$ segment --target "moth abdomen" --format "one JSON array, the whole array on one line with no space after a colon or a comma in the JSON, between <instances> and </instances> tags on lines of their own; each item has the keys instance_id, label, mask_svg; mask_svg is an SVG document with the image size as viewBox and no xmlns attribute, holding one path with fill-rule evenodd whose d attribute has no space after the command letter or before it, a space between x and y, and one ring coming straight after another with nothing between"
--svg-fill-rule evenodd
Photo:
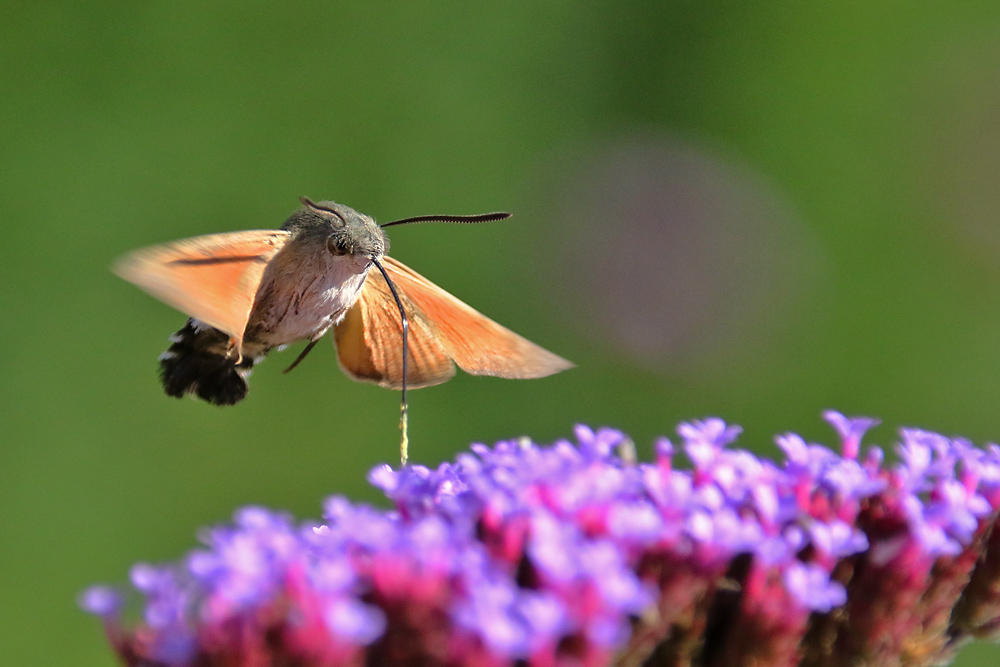
<instances>
[{"instance_id":1,"label":"moth abdomen","mask_svg":"<svg viewBox=\"0 0 1000 667\"><path fill-rule=\"evenodd\" d=\"M216 405L234 405L247 396L248 388L246 378L257 360L247 355L237 363L236 357L227 354L229 335L191 318L183 328L169 338L171 345L159 358L161 378L166 394L179 398L190 394Z\"/></svg>"}]
</instances>

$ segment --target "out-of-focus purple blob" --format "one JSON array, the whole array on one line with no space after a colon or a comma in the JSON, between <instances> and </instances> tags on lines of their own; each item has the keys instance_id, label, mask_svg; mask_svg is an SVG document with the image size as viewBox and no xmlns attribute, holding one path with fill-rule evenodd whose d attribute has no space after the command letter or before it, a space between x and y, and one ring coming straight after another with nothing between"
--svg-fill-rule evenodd
<instances>
[{"instance_id":1,"label":"out-of-focus purple blob","mask_svg":"<svg viewBox=\"0 0 1000 667\"><path fill-rule=\"evenodd\" d=\"M559 292L553 301L570 310L592 335L603 338L646 370L659 367L682 368L717 362L718 358L752 351L764 342L779 340L792 320L821 299L809 299L822 285L827 269L821 246L790 205L791 199L757 170L719 147L695 137L648 131L629 136L612 137L585 147L552 167L552 177L540 179L540 204L562 251L546 262L552 270L544 285Z\"/></svg>"},{"instance_id":2,"label":"out-of-focus purple blob","mask_svg":"<svg viewBox=\"0 0 1000 667\"><path fill-rule=\"evenodd\" d=\"M384 612L379 608L348 598L342 598L332 601L328 606L324 615L324 619L333 633L340 638L355 643L366 646L372 643L382 635L386 626L386 620Z\"/></svg>"},{"instance_id":3,"label":"out-of-focus purple blob","mask_svg":"<svg viewBox=\"0 0 1000 667\"><path fill-rule=\"evenodd\" d=\"M826 522L817 521L810 524L808 528L811 543L825 554L838 558L843 558L863 551L868 548L868 541L863 532L845 522L837 520Z\"/></svg>"},{"instance_id":4,"label":"out-of-focus purple blob","mask_svg":"<svg viewBox=\"0 0 1000 667\"><path fill-rule=\"evenodd\" d=\"M792 562L784 571L784 578L787 588L798 600L804 606L818 612L826 612L845 603L847 598L846 591L842 585L831 580L828 572L817 566L796 562Z\"/></svg>"},{"instance_id":5,"label":"out-of-focus purple blob","mask_svg":"<svg viewBox=\"0 0 1000 667\"><path fill-rule=\"evenodd\" d=\"M542 646L553 645L560 640L569 627L568 612L564 604L556 595L546 592L540 593L525 591L520 597L516 605L516 611L528 627L532 628L529 651L536 650Z\"/></svg>"},{"instance_id":6,"label":"out-of-focus purple blob","mask_svg":"<svg viewBox=\"0 0 1000 667\"><path fill-rule=\"evenodd\" d=\"M677 432L685 441L684 449L696 467L709 467L725 447L735 441L742 431L741 427L727 425L722 419L712 418L702 421L695 421L683 423L678 426Z\"/></svg>"},{"instance_id":7,"label":"out-of-focus purple blob","mask_svg":"<svg viewBox=\"0 0 1000 667\"><path fill-rule=\"evenodd\" d=\"M116 617L120 612L124 604L124 600L120 591L109 586L97 585L87 589L79 596L78 603L83 610L95 615L106 618Z\"/></svg>"},{"instance_id":8,"label":"out-of-focus purple blob","mask_svg":"<svg viewBox=\"0 0 1000 667\"><path fill-rule=\"evenodd\" d=\"M634 541L640 544L650 544L661 538L663 534L664 518L650 502L625 501L613 504L610 509L608 520L608 524L611 534L624 542Z\"/></svg>"},{"instance_id":9,"label":"out-of-focus purple blob","mask_svg":"<svg viewBox=\"0 0 1000 667\"><path fill-rule=\"evenodd\" d=\"M374 467L368 474L368 479L369 483L387 493L392 493L395 489L398 482L397 475L395 471L387 464Z\"/></svg>"}]
</instances>

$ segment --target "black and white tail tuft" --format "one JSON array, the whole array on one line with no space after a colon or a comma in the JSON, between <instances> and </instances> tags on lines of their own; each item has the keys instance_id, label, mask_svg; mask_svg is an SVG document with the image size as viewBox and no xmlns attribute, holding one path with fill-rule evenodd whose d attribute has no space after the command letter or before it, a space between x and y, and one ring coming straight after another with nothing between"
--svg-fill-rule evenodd
<instances>
[{"instance_id":1,"label":"black and white tail tuft","mask_svg":"<svg viewBox=\"0 0 1000 667\"><path fill-rule=\"evenodd\" d=\"M169 396L180 397L191 394L216 405L234 405L247 396L248 386L246 380L256 360L246 356L238 363L235 357L226 355L229 339L228 335L196 320L189 319L185 326L169 338L171 345L159 358L161 377L165 391Z\"/></svg>"}]
</instances>

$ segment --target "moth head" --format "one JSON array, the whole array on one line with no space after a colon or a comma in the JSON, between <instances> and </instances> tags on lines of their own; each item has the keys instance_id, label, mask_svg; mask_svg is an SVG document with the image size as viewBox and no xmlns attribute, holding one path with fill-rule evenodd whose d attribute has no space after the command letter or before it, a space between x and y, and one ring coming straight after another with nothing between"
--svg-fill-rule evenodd
<instances>
[{"instance_id":1,"label":"moth head","mask_svg":"<svg viewBox=\"0 0 1000 667\"><path fill-rule=\"evenodd\" d=\"M389 245L388 237L372 218L344 205L329 201L314 202L302 197L304 207L291 216L282 227L300 237L325 244L327 251L336 256L366 257L372 260L378 260L388 251Z\"/></svg>"}]
</instances>

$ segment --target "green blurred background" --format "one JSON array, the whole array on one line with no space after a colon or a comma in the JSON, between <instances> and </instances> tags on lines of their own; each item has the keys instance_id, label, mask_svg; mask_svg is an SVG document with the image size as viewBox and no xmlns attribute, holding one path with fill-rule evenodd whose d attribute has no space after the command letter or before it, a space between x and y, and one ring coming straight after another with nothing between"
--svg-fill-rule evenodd
<instances>
[{"instance_id":1,"label":"green blurred background","mask_svg":"<svg viewBox=\"0 0 1000 667\"><path fill-rule=\"evenodd\" d=\"M96 581L123 581L133 561L175 559L193 545L197 527L226 520L240 504L259 503L315 518L322 497L335 492L376 501L363 478L373 464L397 460L397 394L346 380L326 343L289 377L281 374L297 347L257 369L248 400L231 410L163 396L156 377L156 357L185 318L110 274L108 264L128 249L191 235L280 225L303 195L340 201L383 220L428 213L515 212L509 222L471 227L432 225L392 229L393 254L504 324L579 364L577 369L546 380L515 382L465 376L411 396L414 460L435 465L471 443L527 434L543 442L569 435L576 421L628 430L646 458L655 434L672 434L677 421L716 414L746 427L743 444L773 454L772 434L788 430L830 442L819 412L828 406L885 420L868 440L889 445L899 423L987 441L1000 434L1000 187L1000 7L996 3L728 2L420 2L56 2L3 3L0 25L0 197L4 235L0 297L0 663L16 665L112 665L97 622L75 608L77 591ZM996 646L972 646L959 664L998 659Z\"/></svg>"}]
</instances>

